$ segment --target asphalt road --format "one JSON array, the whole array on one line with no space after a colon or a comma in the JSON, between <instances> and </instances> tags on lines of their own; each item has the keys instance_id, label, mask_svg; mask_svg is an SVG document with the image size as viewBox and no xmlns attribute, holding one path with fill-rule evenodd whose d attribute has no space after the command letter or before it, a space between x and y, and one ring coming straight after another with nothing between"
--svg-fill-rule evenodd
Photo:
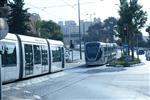
<instances>
[{"instance_id":1,"label":"asphalt road","mask_svg":"<svg viewBox=\"0 0 150 100\"><path fill-rule=\"evenodd\" d=\"M67 69L65 69L65 71L50 75L43 76L39 78L36 78L19 82L15 83L8 84L3 86L3 100L150 100L150 61L146 61L144 56L140 56L140 59L141 57L143 63L139 65L131 67L111 67L101 66L89 67L83 66Z\"/></svg>"}]
</instances>

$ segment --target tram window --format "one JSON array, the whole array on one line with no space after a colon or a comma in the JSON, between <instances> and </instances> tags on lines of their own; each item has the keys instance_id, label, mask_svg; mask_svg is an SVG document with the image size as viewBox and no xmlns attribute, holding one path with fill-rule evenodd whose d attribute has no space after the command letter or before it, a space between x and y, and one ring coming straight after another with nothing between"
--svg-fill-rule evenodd
<instances>
[{"instance_id":1,"label":"tram window","mask_svg":"<svg viewBox=\"0 0 150 100\"><path fill-rule=\"evenodd\" d=\"M108 47L108 52L111 52L111 47Z\"/></svg>"},{"instance_id":2,"label":"tram window","mask_svg":"<svg viewBox=\"0 0 150 100\"><path fill-rule=\"evenodd\" d=\"M41 46L42 58L42 65L48 65L48 52L46 46Z\"/></svg>"},{"instance_id":3,"label":"tram window","mask_svg":"<svg viewBox=\"0 0 150 100\"><path fill-rule=\"evenodd\" d=\"M24 45L25 51L25 75L28 75L33 74L33 56L32 45L26 44Z\"/></svg>"},{"instance_id":4,"label":"tram window","mask_svg":"<svg viewBox=\"0 0 150 100\"><path fill-rule=\"evenodd\" d=\"M108 52L111 52L111 48L109 46L108 48Z\"/></svg>"},{"instance_id":5,"label":"tram window","mask_svg":"<svg viewBox=\"0 0 150 100\"><path fill-rule=\"evenodd\" d=\"M99 44L87 44L86 47L87 56L90 58L95 58L99 49Z\"/></svg>"},{"instance_id":6,"label":"tram window","mask_svg":"<svg viewBox=\"0 0 150 100\"><path fill-rule=\"evenodd\" d=\"M104 47L104 54L108 54L107 53L108 48L106 47Z\"/></svg>"},{"instance_id":7,"label":"tram window","mask_svg":"<svg viewBox=\"0 0 150 100\"><path fill-rule=\"evenodd\" d=\"M61 60L61 47L56 47L54 46L51 48L52 50L53 62L60 62Z\"/></svg>"},{"instance_id":8,"label":"tram window","mask_svg":"<svg viewBox=\"0 0 150 100\"><path fill-rule=\"evenodd\" d=\"M41 55L40 46L38 45L33 45L34 51L34 64L41 64Z\"/></svg>"},{"instance_id":9,"label":"tram window","mask_svg":"<svg viewBox=\"0 0 150 100\"><path fill-rule=\"evenodd\" d=\"M17 58L16 53L16 47L15 43L9 43L5 42L4 44L3 42L2 50L3 48L2 55L2 66L5 67L10 66L8 67L12 66L16 66L17 62L17 60L16 56Z\"/></svg>"}]
</instances>

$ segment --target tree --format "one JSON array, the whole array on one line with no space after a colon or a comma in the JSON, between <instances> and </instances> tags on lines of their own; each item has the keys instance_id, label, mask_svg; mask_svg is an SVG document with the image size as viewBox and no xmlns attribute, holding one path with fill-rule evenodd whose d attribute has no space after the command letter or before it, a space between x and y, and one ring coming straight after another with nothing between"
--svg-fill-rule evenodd
<instances>
[{"instance_id":1,"label":"tree","mask_svg":"<svg viewBox=\"0 0 150 100\"><path fill-rule=\"evenodd\" d=\"M87 41L94 41L109 42L114 42L114 38L115 32L114 30L116 25L117 25L117 19L113 17L108 17L110 18L105 19L103 23L101 22L95 24L89 27L88 32L87 30L88 34L89 35L85 35L84 37L86 40Z\"/></svg>"},{"instance_id":2,"label":"tree","mask_svg":"<svg viewBox=\"0 0 150 100\"><path fill-rule=\"evenodd\" d=\"M147 41L147 45L150 49L150 24L146 29L146 33L147 31L149 35Z\"/></svg>"},{"instance_id":3,"label":"tree","mask_svg":"<svg viewBox=\"0 0 150 100\"><path fill-rule=\"evenodd\" d=\"M102 38L102 36L104 32L104 27L100 21L99 23L97 23L89 27L88 32L87 30L88 36L85 37L89 38L86 40L91 41L99 41L104 42L104 38ZM104 36L103 35L103 37L104 37Z\"/></svg>"},{"instance_id":4,"label":"tree","mask_svg":"<svg viewBox=\"0 0 150 100\"><path fill-rule=\"evenodd\" d=\"M1 0L0 3L0 7L4 7L5 4L7 4L7 0Z\"/></svg>"},{"instance_id":5,"label":"tree","mask_svg":"<svg viewBox=\"0 0 150 100\"><path fill-rule=\"evenodd\" d=\"M29 16L27 12L28 9L23 9L24 4L24 0L13 0L13 2L9 2L8 6L9 5L11 9L9 16L8 14L8 20L9 30L11 33L20 34L24 34L24 35L28 33L30 29L28 25L28 23L30 20L29 21Z\"/></svg>"},{"instance_id":6,"label":"tree","mask_svg":"<svg viewBox=\"0 0 150 100\"><path fill-rule=\"evenodd\" d=\"M117 26L117 19L113 17L108 17L108 18L104 20L104 28L105 28L107 33L109 33L109 40L110 42L114 42L115 40L114 41L114 36L117 35L115 31Z\"/></svg>"},{"instance_id":7,"label":"tree","mask_svg":"<svg viewBox=\"0 0 150 100\"><path fill-rule=\"evenodd\" d=\"M40 26L41 28L40 24L41 26L41 21L37 20L39 21L35 20L37 21L31 21L29 27L30 25L30 31L28 32L29 34L28 33L29 36L40 37L41 36L40 31Z\"/></svg>"},{"instance_id":8,"label":"tree","mask_svg":"<svg viewBox=\"0 0 150 100\"><path fill-rule=\"evenodd\" d=\"M130 2L127 1L129 0L120 0L120 8L119 12L120 18L118 22L118 30L120 34L119 35L120 39L121 37L122 43L125 42L125 36L126 38L127 40L127 42L131 48L132 52L132 57L134 60L134 51L133 47L134 43L134 37L137 36L135 35L140 33L140 29L143 27L147 20L147 14L146 12L142 10L142 6L138 4L138 0L130 0ZM127 36L126 36L125 35L123 29L124 31L125 26L127 29Z\"/></svg>"},{"instance_id":9,"label":"tree","mask_svg":"<svg viewBox=\"0 0 150 100\"><path fill-rule=\"evenodd\" d=\"M41 37L51 39L59 40L63 40L63 34L62 34L60 26L56 24L56 23L51 20L49 21L42 21L40 27L40 29Z\"/></svg>"}]
</instances>

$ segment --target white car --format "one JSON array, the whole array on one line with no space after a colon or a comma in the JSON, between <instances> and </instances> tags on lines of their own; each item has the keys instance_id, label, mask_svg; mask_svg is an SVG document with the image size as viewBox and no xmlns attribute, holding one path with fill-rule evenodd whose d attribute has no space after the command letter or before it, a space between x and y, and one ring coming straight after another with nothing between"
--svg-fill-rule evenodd
<instances>
[{"instance_id":1,"label":"white car","mask_svg":"<svg viewBox=\"0 0 150 100\"><path fill-rule=\"evenodd\" d=\"M146 56L146 60L150 60L150 50L147 50L145 56Z\"/></svg>"}]
</instances>

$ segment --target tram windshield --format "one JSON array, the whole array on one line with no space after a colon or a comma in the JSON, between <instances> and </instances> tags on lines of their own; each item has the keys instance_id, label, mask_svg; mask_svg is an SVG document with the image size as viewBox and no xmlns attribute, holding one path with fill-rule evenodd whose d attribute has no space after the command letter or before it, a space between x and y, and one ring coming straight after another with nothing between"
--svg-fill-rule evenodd
<instances>
[{"instance_id":1,"label":"tram windshield","mask_svg":"<svg viewBox=\"0 0 150 100\"><path fill-rule=\"evenodd\" d=\"M87 56L86 54L87 57L92 59L96 58L97 53L99 48L99 44L97 43L89 43L91 44L87 44L86 47L86 52Z\"/></svg>"}]
</instances>

